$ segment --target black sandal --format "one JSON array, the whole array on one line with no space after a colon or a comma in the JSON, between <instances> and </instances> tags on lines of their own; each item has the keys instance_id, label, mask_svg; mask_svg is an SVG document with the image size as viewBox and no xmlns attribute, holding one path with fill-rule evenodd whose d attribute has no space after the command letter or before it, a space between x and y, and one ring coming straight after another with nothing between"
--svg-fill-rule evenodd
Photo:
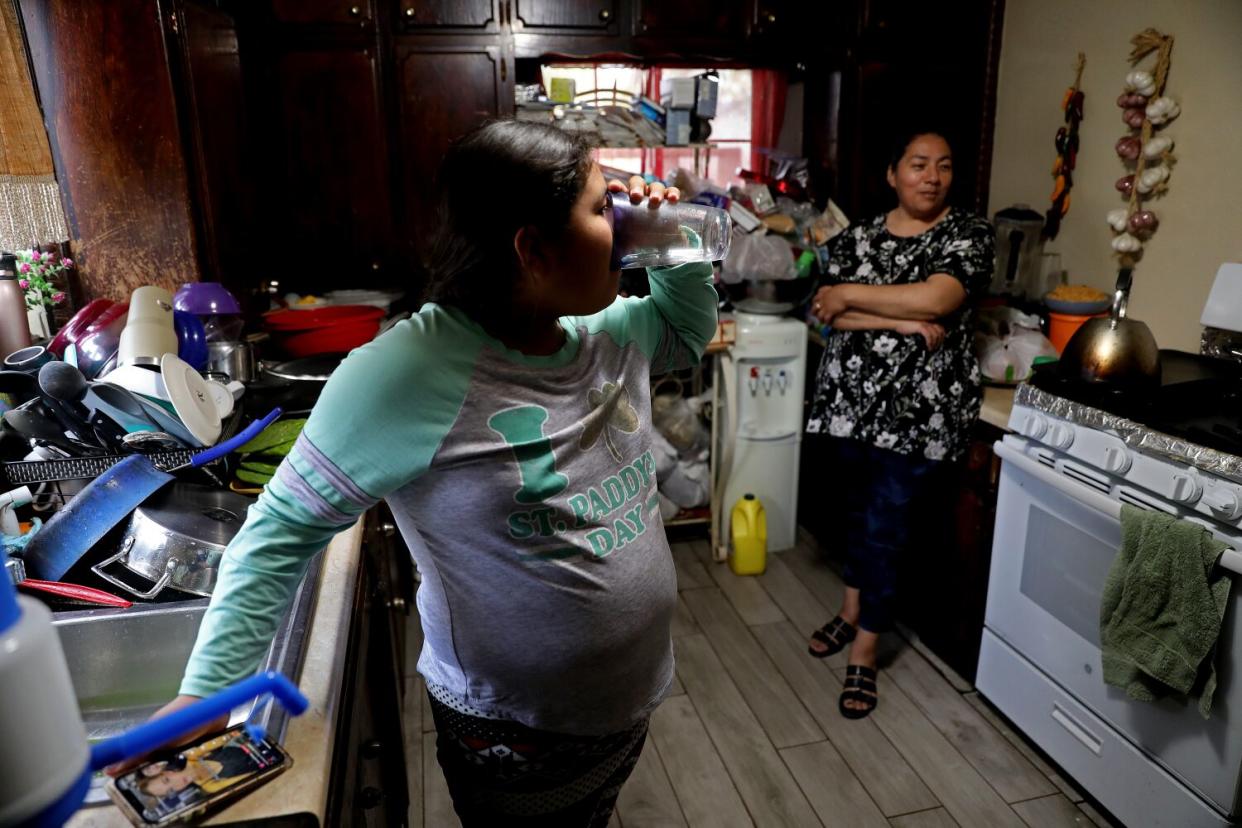
<instances>
[{"instance_id":1,"label":"black sandal","mask_svg":"<svg viewBox=\"0 0 1242 828\"><path fill-rule=\"evenodd\" d=\"M855 720L865 718L878 706L877 673L875 669L861 665L849 665L846 669L844 688L839 700L839 711L845 718ZM863 707L847 707L847 702L864 705Z\"/></svg>"},{"instance_id":2,"label":"black sandal","mask_svg":"<svg viewBox=\"0 0 1242 828\"><path fill-rule=\"evenodd\" d=\"M856 633L856 627L846 622L838 615L818 630L812 632L812 639L826 645L827 649L820 652L808 645L808 650L810 654L818 658L825 658L841 651L854 640Z\"/></svg>"}]
</instances>

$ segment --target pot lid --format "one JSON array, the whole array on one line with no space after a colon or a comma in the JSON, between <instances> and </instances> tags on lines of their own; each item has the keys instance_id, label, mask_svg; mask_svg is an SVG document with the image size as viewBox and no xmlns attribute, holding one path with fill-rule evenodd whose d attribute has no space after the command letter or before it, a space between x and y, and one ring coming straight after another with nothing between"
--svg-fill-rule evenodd
<instances>
[{"instance_id":1,"label":"pot lid","mask_svg":"<svg viewBox=\"0 0 1242 828\"><path fill-rule=\"evenodd\" d=\"M234 492L201 485L175 482L137 508L134 513L170 532L202 542L225 547L239 531L246 518L248 507L255 500Z\"/></svg>"}]
</instances>

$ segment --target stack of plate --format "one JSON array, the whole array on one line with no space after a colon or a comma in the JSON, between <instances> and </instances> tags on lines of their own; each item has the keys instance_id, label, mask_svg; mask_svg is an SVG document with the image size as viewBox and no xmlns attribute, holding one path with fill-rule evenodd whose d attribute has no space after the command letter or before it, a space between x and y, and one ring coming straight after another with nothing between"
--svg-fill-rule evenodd
<instances>
[{"instance_id":1,"label":"stack of plate","mask_svg":"<svg viewBox=\"0 0 1242 828\"><path fill-rule=\"evenodd\" d=\"M339 290L328 292L325 296L332 305L365 305L380 308L386 311L392 303L403 297L404 293L397 291L354 289L350 290Z\"/></svg>"}]
</instances>

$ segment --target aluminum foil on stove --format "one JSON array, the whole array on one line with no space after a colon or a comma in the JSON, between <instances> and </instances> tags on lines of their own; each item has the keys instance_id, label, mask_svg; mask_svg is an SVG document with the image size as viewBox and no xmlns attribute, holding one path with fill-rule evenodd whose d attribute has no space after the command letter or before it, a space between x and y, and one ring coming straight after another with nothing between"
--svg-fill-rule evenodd
<instances>
[{"instance_id":1,"label":"aluminum foil on stove","mask_svg":"<svg viewBox=\"0 0 1242 828\"><path fill-rule=\"evenodd\" d=\"M1222 452L1165 434L1133 421L1044 391L1028 384L1018 386L1014 404L1025 406L1083 426L1109 432L1117 436L1133 449L1171 461L1190 465L1205 472L1217 475L1242 483L1242 457Z\"/></svg>"}]
</instances>

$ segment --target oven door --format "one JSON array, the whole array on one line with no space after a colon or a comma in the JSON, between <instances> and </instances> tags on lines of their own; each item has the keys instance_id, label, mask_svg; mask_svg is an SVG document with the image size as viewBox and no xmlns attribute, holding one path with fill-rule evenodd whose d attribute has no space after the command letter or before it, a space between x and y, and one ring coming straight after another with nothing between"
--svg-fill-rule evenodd
<instances>
[{"instance_id":1,"label":"oven door","mask_svg":"<svg viewBox=\"0 0 1242 828\"><path fill-rule=\"evenodd\" d=\"M1233 813L1242 759L1242 680L1234 680L1235 647L1242 641L1242 613L1237 612L1238 590L1233 591L1218 643L1218 683L1210 720L1202 719L1194 702L1168 699L1155 703L1133 701L1123 691L1103 684L1099 635L1099 611L1105 578L1121 543L1120 523L1110 502L1114 497L1051 468L1019 450L1017 437L995 444L1003 460L985 621L987 627L1120 733L1226 814ZM1218 532L1221 539L1242 550L1242 538Z\"/></svg>"}]
</instances>

